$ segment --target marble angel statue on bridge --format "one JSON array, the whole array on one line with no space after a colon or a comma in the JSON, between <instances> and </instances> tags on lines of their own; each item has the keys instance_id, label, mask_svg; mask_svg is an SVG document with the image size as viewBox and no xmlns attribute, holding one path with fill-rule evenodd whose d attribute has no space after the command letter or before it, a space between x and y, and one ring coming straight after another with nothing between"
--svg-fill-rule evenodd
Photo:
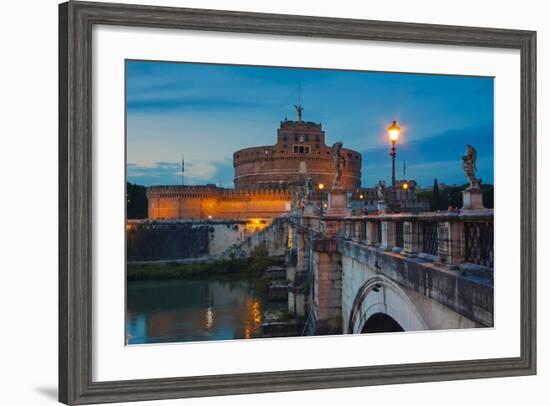
<instances>
[{"instance_id":1,"label":"marble angel statue on bridge","mask_svg":"<svg viewBox=\"0 0 550 406\"><path fill-rule=\"evenodd\" d=\"M473 146L468 144L466 147L466 151L464 156L462 158L462 165L465 175L468 179L470 183L469 189L479 189L481 184L481 179L475 177L475 173L477 170L476 164L477 160L477 151Z\"/></svg>"},{"instance_id":2,"label":"marble angel statue on bridge","mask_svg":"<svg viewBox=\"0 0 550 406\"><path fill-rule=\"evenodd\" d=\"M333 167L334 174L333 178L332 189L341 189L341 180L343 172L345 165L345 159L342 152L343 142L336 142L331 148L331 152Z\"/></svg>"},{"instance_id":3,"label":"marble angel statue on bridge","mask_svg":"<svg viewBox=\"0 0 550 406\"><path fill-rule=\"evenodd\" d=\"M312 201L313 191L313 181L311 177L308 177L306 181L305 187L306 195L306 202L310 202Z\"/></svg>"},{"instance_id":4,"label":"marble angel statue on bridge","mask_svg":"<svg viewBox=\"0 0 550 406\"><path fill-rule=\"evenodd\" d=\"M380 180L377 185L377 193L378 201L381 202L385 201L385 191L386 187L385 182L386 181Z\"/></svg>"}]
</instances>

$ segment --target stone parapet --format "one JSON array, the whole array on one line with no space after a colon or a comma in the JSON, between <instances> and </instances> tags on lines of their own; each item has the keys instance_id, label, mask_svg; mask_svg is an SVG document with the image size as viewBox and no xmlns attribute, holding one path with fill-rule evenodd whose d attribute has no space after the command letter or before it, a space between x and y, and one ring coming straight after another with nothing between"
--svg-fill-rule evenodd
<instances>
[{"instance_id":1,"label":"stone parapet","mask_svg":"<svg viewBox=\"0 0 550 406\"><path fill-rule=\"evenodd\" d=\"M482 277L469 271L457 272L451 270L430 260L421 258L414 258L401 254L385 251L347 240L341 239L338 243L338 249L343 257L349 258L369 269L388 278L403 287L439 303L482 326L493 326L493 314L494 307L492 274L484 273Z\"/></svg>"},{"instance_id":2,"label":"stone parapet","mask_svg":"<svg viewBox=\"0 0 550 406\"><path fill-rule=\"evenodd\" d=\"M440 263L451 268L456 268L463 264L469 263L493 269L493 209L466 210L443 212L409 213L399 213L393 214L387 213L359 216L348 216L342 219L339 235L348 240L358 241L370 246L377 246L384 250L402 252L409 256L422 256L435 259ZM360 237L363 229L365 230L365 238Z\"/></svg>"}]
</instances>

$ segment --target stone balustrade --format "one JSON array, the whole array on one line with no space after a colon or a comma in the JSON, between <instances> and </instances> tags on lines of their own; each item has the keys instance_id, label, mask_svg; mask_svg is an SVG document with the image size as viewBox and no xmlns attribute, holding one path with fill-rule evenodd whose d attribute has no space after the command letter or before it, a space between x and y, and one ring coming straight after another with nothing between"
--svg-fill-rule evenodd
<instances>
[{"instance_id":1,"label":"stone balustrade","mask_svg":"<svg viewBox=\"0 0 550 406\"><path fill-rule=\"evenodd\" d=\"M493 209L483 209L440 212L410 213L385 213L350 217L344 210L329 210L321 217L305 204L304 208L294 207L287 217L289 236L287 265L296 272L286 274L289 280L289 313L307 319L303 334L334 334L341 331L354 332L361 331L361 312L368 312L362 306L364 294L363 288L371 282L381 286L386 294L372 296L370 300L384 300L380 306L390 303L395 314L389 314L406 330L465 328L493 325ZM391 302L392 298L409 298L405 301Z\"/></svg>"},{"instance_id":2,"label":"stone balustrade","mask_svg":"<svg viewBox=\"0 0 550 406\"><path fill-rule=\"evenodd\" d=\"M433 260L438 263L451 267L463 264L472 264L492 269L494 265L493 234L493 209L481 209L449 212L405 213L352 216L342 219L342 223L340 237L367 245L377 247L382 250L396 252L410 257L418 256Z\"/></svg>"}]
</instances>

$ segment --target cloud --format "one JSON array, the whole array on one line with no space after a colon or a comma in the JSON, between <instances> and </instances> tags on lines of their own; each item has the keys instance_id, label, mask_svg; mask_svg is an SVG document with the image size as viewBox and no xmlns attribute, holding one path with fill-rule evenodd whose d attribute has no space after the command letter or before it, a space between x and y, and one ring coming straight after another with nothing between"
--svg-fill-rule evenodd
<instances>
[{"instance_id":1,"label":"cloud","mask_svg":"<svg viewBox=\"0 0 550 406\"><path fill-rule=\"evenodd\" d=\"M407 177L429 185L436 174L445 183L463 182L460 161L466 144L470 143L478 149L480 177L492 181L493 127L493 79L487 78L435 75L426 75L260 67L183 63L127 62L127 145L128 175L145 184L181 184L180 155L185 154L186 170L185 175L186 183L222 183L229 186L233 181L232 153L239 149L254 146L273 145L279 121L286 117L294 117L293 104L297 103L299 83L305 119L323 123L327 145L343 140L345 146L363 153L363 182L370 186L380 179L390 180L391 170L386 130L391 120L397 120L403 129L397 152L397 165L400 176L403 161L407 162Z\"/></svg>"},{"instance_id":2,"label":"cloud","mask_svg":"<svg viewBox=\"0 0 550 406\"><path fill-rule=\"evenodd\" d=\"M147 186L154 185L162 185L181 184L182 180L181 162L154 162L156 163L143 165L133 163L127 164L127 176L129 182ZM233 169L232 162L221 161L223 162L197 162L185 164L184 181L186 185L212 183L217 184L221 181L224 187L233 187Z\"/></svg>"}]
</instances>

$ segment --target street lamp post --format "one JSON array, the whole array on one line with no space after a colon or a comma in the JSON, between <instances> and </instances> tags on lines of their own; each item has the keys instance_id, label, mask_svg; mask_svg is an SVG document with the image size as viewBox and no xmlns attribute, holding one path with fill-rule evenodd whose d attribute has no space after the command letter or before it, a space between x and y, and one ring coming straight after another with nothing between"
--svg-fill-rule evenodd
<instances>
[{"instance_id":1,"label":"street lamp post","mask_svg":"<svg viewBox=\"0 0 550 406\"><path fill-rule=\"evenodd\" d=\"M396 143L399 137L400 128L397 124L395 120L394 120L391 125L388 129L389 134L389 138L392 144L392 147L390 155L392 158L392 186L394 187L396 184L395 166L396 150Z\"/></svg>"}]
</instances>

